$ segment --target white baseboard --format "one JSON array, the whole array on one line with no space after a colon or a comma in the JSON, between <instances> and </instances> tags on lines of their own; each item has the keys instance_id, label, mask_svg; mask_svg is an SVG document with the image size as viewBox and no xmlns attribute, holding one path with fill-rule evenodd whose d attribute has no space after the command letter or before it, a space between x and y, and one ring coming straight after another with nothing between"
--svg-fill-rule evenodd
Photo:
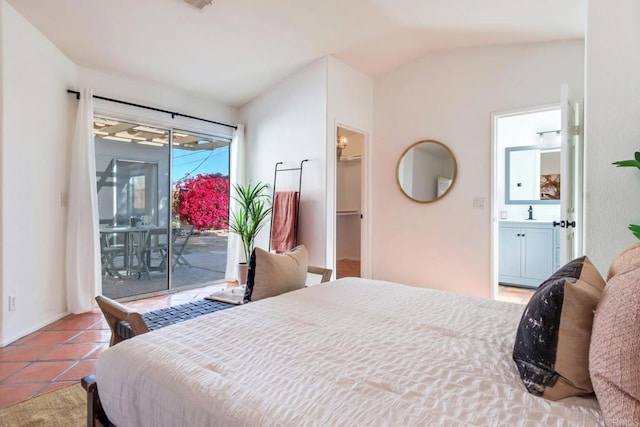
<instances>
[{"instance_id":1,"label":"white baseboard","mask_svg":"<svg viewBox=\"0 0 640 427\"><path fill-rule=\"evenodd\" d=\"M67 312L59 314L50 319L39 324L25 331L20 332L20 333L13 337L3 340L0 347L4 347L42 328L49 325L54 322L61 319L71 313Z\"/></svg>"}]
</instances>

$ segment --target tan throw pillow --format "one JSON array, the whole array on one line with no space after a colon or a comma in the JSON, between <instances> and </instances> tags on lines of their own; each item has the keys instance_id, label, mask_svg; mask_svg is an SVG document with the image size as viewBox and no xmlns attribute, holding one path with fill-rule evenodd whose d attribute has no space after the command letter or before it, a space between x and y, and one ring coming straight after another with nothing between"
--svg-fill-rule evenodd
<instances>
[{"instance_id":1,"label":"tan throw pillow","mask_svg":"<svg viewBox=\"0 0 640 427\"><path fill-rule=\"evenodd\" d=\"M273 254L259 248L255 248L251 255L244 300L246 302L255 301L305 287L308 264L308 252L304 246L300 245L283 254Z\"/></svg>"},{"instance_id":2,"label":"tan throw pillow","mask_svg":"<svg viewBox=\"0 0 640 427\"><path fill-rule=\"evenodd\" d=\"M640 267L640 241L628 248L617 256L612 263L609 269L607 277L607 281L617 274L623 273L630 270Z\"/></svg>"},{"instance_id":3,"label":"tan throw pillow","mask_svg":"<svg viewBox=\"0 0 640 427\"><path fill-rule=\"evenodd\" d=\"M542 284L532 297L524 312L517 331L513 353L513 357L524 385L530 393L551 400L557 400L571 396L578 396L593 393L589 372L589 347L594 311L600 299L605 283L600 274L587 257L583 256L570 262L561 268Z\"/></svg>"},{"instance_id":4,"label":"tan throw pillow","mask_svg":"<svg viewBox=\"0 0 640 427\"><path fill-rule=\"evenodd\" d=\"M590 351L590 369L594 389L607 425L633 426L640 425L640 270L637 269L615 275L607 284L601 301L595 315Z\"/></svg>"}]
</instances>

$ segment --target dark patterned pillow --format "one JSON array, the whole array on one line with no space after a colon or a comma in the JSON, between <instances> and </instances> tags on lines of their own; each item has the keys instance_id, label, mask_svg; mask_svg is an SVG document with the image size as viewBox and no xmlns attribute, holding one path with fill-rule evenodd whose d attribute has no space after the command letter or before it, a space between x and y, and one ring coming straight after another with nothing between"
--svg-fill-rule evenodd
<instances>
[{"instance_id":1,"label":"dark patterned pillow","mask_svg":"<svg viewBox=\"0 0 640 427\"><path fill-rule=\"evenodd\" d=\"M527 305L518 327L513 353L513 357L524 385L530 393L552 400L593 393L589 372L589 345L595 309L606 284L600 274L587 257L583 256L570 262L555 273L540 286Z\"/></svg>"},{"instance_id":2,"label":"dark patterned pillow","mask_svg":"<svg viewBox=\"0 0 640 427\"><path fill-rule=\"evenodd\" d=\"M274 254L258 248L253 249L250 259L244 298L244 302L255 301L305 287L308 264L308 252L302 244L282 254Z\"/></svg>"}]
</instances>

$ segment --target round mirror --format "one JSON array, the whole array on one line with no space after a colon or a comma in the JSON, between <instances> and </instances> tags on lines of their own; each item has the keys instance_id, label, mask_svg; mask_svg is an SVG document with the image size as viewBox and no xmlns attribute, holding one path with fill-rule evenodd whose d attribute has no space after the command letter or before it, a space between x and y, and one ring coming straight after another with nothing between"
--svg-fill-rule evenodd
<instances>
[{"instance_id":1,"label":"round mirror","mask_svg":"<svg viewBox=\"0 0 640 427\"><path fill-rule=\"evenodd\" d=\"M396 179L399 187L404 194L412 200L421 203L427 203L435 201L445 196L450 190L455 182L457 171L456 161L452 151L445 145L435 140L423 140L413 144L404 151L398 162L396 173Z\"/></svg>"}]
</instances>

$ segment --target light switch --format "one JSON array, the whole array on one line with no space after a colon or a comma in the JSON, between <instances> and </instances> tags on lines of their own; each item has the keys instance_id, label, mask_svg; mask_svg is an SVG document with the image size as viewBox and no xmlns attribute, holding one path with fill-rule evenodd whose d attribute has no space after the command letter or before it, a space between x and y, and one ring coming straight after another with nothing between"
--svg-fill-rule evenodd
<instances>
[{"instance_id":1,"label":"light switch","mask_svg":"<svg viewBox=\"0 0 640 427\"><path fill-rule=\"evenodd\" d=\"M480 197L478 198L474 198L473 203L473 207L475 208L479 208L481 209L485 207L485 198Z\"/></svg>"}]
</instances>

